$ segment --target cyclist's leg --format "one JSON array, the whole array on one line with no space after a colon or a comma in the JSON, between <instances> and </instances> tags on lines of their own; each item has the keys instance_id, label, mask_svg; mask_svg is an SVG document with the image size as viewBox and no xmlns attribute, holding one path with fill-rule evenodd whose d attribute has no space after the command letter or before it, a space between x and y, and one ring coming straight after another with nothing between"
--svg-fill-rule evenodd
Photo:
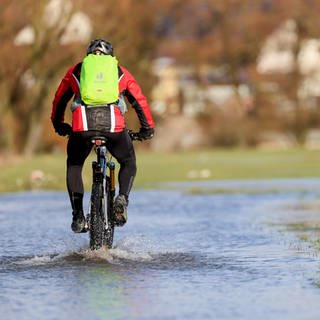
<instances>
[{"instance_id":1,"label":"cyclist's leg","mask_svg":"<svg viewBox=\"0 0 320 320\"><path fill-rule=\"evenodd\" d=\"M108 148L111 154L116 158L120 165L119 176L118 174L119 188L119 194L115 200L114 207L116 224L120 226L124 225L127 220L127 210L129 194L132 187L133 183L136 173L136 160L135 153L131 139L129 136L126 130L119 133L111 133L107 135Z\"/></svg>"},{"instance_id":2,"label":"cyclist's leg","mask_svg":"<svg viewBox=\"0 0 320 320\"><path fill-rule=\"evenodd\" d=\"M134 149L132 141L126 129L124 131L117 133L111 133L107 134L107 140L108 144L107 147L110 152L116 159L120 163L120 168L118 176L119 186L119 194L124 195L127 201L133 184L136 173L136 158Z\"/></svg>"},{"instance_id":3,"label":"cyclist's leg","mask_svg":"<svg viewBox=\"0 0 320 320\"><path fill-rule=\"evenodd\" d=\"M80 232L81 227L84 223L83 206L83 200L84 190L82 176L82 171L83 165L90 152L91 148L90 140L88 140L88 135L87 131L82 133L74 133L70 136L67 147L67 172L66 177L67 183L67 187L73 212L73 220L72 229L76 232Z\"/></svg>"}]
</instances>

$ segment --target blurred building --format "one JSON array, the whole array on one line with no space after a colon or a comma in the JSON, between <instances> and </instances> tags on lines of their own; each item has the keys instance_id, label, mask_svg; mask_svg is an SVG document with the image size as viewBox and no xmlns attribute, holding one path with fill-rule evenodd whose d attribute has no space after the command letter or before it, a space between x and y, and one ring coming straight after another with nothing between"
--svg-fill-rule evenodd
<instances>
[{"instance_id":1,"label":"blurred building","mask_svg":"<svg viewBox=\"0 0 320 320\"><path fill-rule=\"evenodd\" d=\"M251 89L247 81L246 77L240 74L237 80L237 84L232 83L228 76L228 72L226 67L215 67L207 65L202 65L197 71L194 67L177 65L174 59L166 57L162 57L155 60L153 66L153 71L157 78L157 82L152 91L152 108L154 112L161 116L168 114L179 114L192 117L200 113L204 113L213 108L219 109L221 111L235 111L241 113L248 111L253 107L253 101Z\"/></svg>"},{"instance_id":2,"label":"blurred building","mask_svg":"<svg viewBox=\"0 0 320 320\"><path fill-rule=\"evenodd\" d=\"M293 72L296 67L302 79L298 93L300 99L320 98L320 39L303 39L300 43L297 34L297 28L295 20L290 19L281 24L265 41L257 60L257 71L261 74L267 75L274 74L287 74ZM296 56L295 54L296 48L299 48Z\"/></svg>"}]
</instances>

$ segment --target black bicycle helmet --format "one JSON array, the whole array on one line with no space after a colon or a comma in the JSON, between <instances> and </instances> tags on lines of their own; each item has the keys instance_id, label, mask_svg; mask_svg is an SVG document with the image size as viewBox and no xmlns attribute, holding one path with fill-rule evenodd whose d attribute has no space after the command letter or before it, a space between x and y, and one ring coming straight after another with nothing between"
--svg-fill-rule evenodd
<instances>
[{"instance_id":1,"label":"black bicycle helmet","mask_svg":"<svg viewBox=\"0 0 320 320\"><path fill-rule=\"evenodd\" d=\"M95 52L97 50L98 50L104 54L113 56L113 47L111 43L103 39L95 39L91 41L87 49L87 55L88 55Z\"/></svg>"}]
</instances>

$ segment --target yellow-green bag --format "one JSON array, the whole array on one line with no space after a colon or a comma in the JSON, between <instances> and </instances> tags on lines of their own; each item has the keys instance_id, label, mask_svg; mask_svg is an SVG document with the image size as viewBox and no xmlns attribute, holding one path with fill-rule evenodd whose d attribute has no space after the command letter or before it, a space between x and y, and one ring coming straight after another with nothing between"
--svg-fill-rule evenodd
<instances>
[{"instance_id":1,"label":"yellow-green bag","mask_svg":"<svg viewBox=\"0 0 320 320\"><path fill-rule=\"evenodd\" d=\"M82 64L80 78L80 92L82 101L86 104L95 106L100 105L104 105L113 103L117 101L119 93L118 80L118 62L116 58L110 55L100 55L90 54L84 58Z\"/></svg>"}]
</instances>

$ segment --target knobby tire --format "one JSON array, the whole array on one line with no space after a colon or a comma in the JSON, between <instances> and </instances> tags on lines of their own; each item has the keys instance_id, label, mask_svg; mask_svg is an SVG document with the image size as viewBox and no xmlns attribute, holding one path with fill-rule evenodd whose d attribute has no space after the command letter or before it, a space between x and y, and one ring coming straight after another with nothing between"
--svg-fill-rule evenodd
<instances>
[{"instance_id":1,"label":"knobby tire","mask_svg":"<svg viewBox=\"0 0 320 320\"><path fill-rule=\"evenodd\" d=\"M90 250L96 250L102 247L103 243L104 233L104 218L102 203L103 189L101 183L94 183L92 187L91 201L90 222Z\"/></svg>"}]
</instances>

